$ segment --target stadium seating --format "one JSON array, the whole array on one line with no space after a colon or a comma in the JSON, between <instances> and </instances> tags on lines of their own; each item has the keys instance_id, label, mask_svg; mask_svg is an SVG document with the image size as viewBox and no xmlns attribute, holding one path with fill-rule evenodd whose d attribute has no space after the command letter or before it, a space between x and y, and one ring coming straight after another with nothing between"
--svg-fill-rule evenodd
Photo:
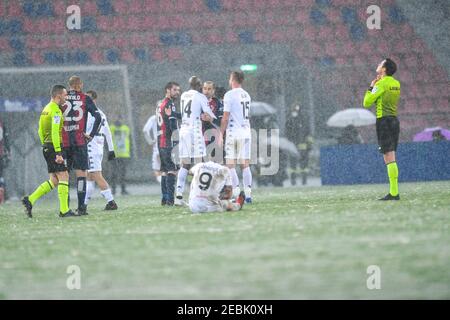
<instances>
[{"instance_id":1,"label":"stadium seating","mask_svg":"<svg viewBox=\"0 0 450 320\"><path fill-rule=\"evenodd\" d=\"M68 31L65 26L66 8L73 3L67 0L26 1L4 1L0 5L0 62L2 66L14 65L18 66L48 64L98 64L123 63L132 64L182 61L190 46L207 44L223 46L238 43L247 45L280 43L289 45L300 63L304 63L313 68L328 68L331 78L345 75L346 81L333 82L331 93L341 108L359 105L363 93L379 57L390 56L402 61L397 74L403 85L402 104L399 116L417 116L428 125L433 125L432 118L425 117L427 112L434 111L450 112L448 105L448 76L423 41L416 33L394 0L385 0L382 4L388 8L381 30L368 30L365 25L367 15L365 8L372 3L367 0L277 0L258 1L252 0L186 0L174 1L152 0L86 0L79 3L83 14L81 31Z\"/></svg>"}]
</instances>

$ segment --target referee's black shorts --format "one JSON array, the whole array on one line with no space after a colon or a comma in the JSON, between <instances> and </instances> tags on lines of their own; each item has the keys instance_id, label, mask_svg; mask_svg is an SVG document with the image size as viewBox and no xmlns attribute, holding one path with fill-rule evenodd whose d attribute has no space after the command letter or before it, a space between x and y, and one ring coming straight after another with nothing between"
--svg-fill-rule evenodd
<instances>
[{"instance_id":1,"label":"referee's black shorts","mask_svg":"<svg viewBox=\"0 0 450 320\"><path fill-rule=\"evenodd\" d=\"M387 117L378 118L376 122L376 129L379 148L380 152L384 154L392 151L396 151L399 139L400 126L399 121L396 116L385 116Z\"/></svg>"},{"instance_id":2,"label":"referee's black shorts","mask_svg":"<svg viewBox=\"0 0 450 320\"><path fill-rule=\"evenodd\" d=\"M67 167L70 171L71 169L78 170L84 170L82 171L88 170L89 166L89 161L88 154L87 145L82 145L84 146L75 146L67 147L63 148L67 162Z\"/></svg>"},{"instance_id":3,"label":"referee's black shorts","mask_svg":"<svg viewBox=\"0 0 450 320\"><path fill-rule=\"evenodd\" d=\"M160 171L166 173L172 171L177 171L178 169L172 158L172 149L174 148L169 147L167 148L157 148L159 149L159 153L161 164L161 166Z\"/></svg>"},{"instance_id":4,"label":"referee's black shorts","mask_svg":"<svg viewBox=\"0 0 450 320\"><path fill-rule=\"evenodd\" d=\"M48 172L49 173L54 173L67 171L66 161L63 162L65 163L60 164L56 163L56 156L57 154L54 149L53 146L45 145L43 147L43 155L47 164ZM65 160L65 157L63 153L63 157Z\"/></svg>"}]
</instances>

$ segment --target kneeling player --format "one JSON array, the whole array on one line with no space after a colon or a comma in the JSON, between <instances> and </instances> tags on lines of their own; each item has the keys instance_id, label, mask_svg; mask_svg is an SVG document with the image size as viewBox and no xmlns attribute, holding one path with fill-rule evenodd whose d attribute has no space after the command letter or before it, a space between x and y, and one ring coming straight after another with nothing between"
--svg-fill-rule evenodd
<instances>
[{"instance_id":1,"label":"kneeling player","mask_svg":"<svg viewBox=\"0 0 450 320\"><path fill-rule=\"evenodd\" d=\"M189 198L189 208L194 213L212 212L235 211L242 209L245 201L245 195L243 191L241 191L235 203L230 201L232 194L232 185L230 169L221 165L210 161L205 163L199 163L192 167L190 172L193 176Z\"/></svg>"}]
</instances>

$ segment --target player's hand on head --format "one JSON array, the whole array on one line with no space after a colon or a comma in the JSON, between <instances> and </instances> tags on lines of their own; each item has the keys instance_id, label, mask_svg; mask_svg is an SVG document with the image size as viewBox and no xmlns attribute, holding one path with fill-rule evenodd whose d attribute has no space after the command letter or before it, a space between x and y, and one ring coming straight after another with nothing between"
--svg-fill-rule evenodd
<instances>
[{"instance_id":1,"label":"player's hand on head","mask_svg":"<svg viewBox=\"0 0 450 320\"><path fill-rule=\"evenodd\" d=\"M115 153L114 151L109 151L108 156L108 161L114 160L116 158Z\"/></svg>"}]
</instances>

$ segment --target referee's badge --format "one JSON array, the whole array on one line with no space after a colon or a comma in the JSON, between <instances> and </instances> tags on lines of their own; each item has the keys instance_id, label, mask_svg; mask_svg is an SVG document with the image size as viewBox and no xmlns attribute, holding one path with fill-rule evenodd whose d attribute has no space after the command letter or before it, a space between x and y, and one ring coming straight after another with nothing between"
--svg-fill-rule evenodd
<instances>
[{"instance_id":1,"label":"referee's badge","mask_svg":"<svg viewBox=\"0 0 450 320\"><path fill-rule=\"evenodd\" d=\"M59 116L54 116L53 118L54 124L60 124L61 117Z\"/></svg>"},{"instance_id":2,"label":"referee's badge","mask_svg":"<svg viewBox=\"0 0 450 320\"><path fill-rule=\"evenodd\" d=\"M371 92L373 94L374 94L378 91L378 87L375 86L375 88L374 86Z\"/></svg>"}]
</instances>

